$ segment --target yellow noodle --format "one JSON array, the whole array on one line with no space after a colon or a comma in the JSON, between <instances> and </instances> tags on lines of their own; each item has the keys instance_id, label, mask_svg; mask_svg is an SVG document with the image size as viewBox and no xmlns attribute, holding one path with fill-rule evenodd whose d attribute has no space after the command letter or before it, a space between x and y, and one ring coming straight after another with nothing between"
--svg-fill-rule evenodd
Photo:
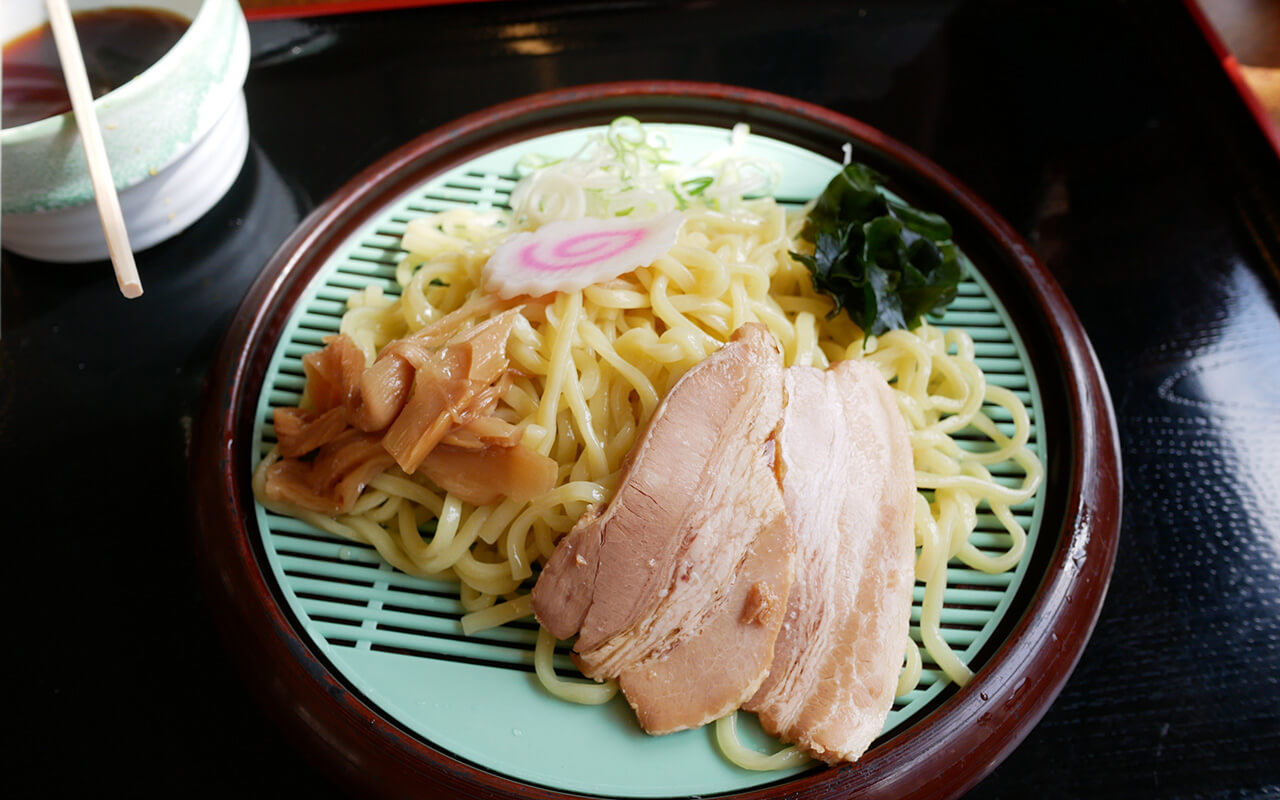
<instances>
[{"instance_id":1,"label":"yellow noodle","mask_svg":"<svg viewBox=\"0 0 1280 800\"><path fill-rule=\"evenodd\" d=\"M482 630L498 626L530 616L533 614L531 596L526 594L505 602L465 614L461 619L461 624L465 634L470 635Z\"/></svg>"},{"instance_id":2,"label":"yellow noodle","mask_svg":"<svg viewBox=\"0 0 1280 800\"><path fill-rule=\"evenodd\" d=\"M943 639L941 634L940 619L947 579L946 574L947 562L940 559L933 573L927 578L922 609L920 626L922 642L927 650L944 673L960 686L966 685L972 677L972 672Z\"/></svg>"},{"instance_id":3,"label":"yellow noodle","mask_svg":"<svg viewBox=\"0 0 1280 800\"><path fill-rule=\"evenodd\" d=\"M541 684L554 696L567 701L587 705L598 705L608 702L617 694L618 686L616 681L599 682L601 683L561 679L556 675L553 665L554 650L556 638L544 628L540 628L535 649L535 671Z\"/></svg>"},{"instance_id":4,"label":"yellow noodle","mask_svg":"<svg viewBox=\"0 0 1280 800\"><path fill-rule=\"evenodd\" d=\"M751 748L742 743L737 734L737 710L714 722L717 743L724 755L732 762L743 768L758 771L769 771L798 766L808 763L810 759L795 746L786 747L772 754L765 754Z\"/></svg>"},{"instance_id":5,"label":"yellow noodle","mask_svg":"<svg viewBox=\"0 0 1280 800\"><path fill-rule=\"evenodd\" d=\"M908 640L904 667L900 675L896 690L896 696L902 696L907 694L917 686L921 677L923 664L919 648L914 641Z\"/></svg>"},{"instance_id":6,"label":"yellow noodle","mask_svg":"<svg viewBox=\"0 0 1280 800\"><path fill-rule=\"evenodd\" d=\"M482 593L467 584L460 584L460 602L465 612L475 612L493 606L498 597L494 595Z\"/></svg>"}]
</instances>

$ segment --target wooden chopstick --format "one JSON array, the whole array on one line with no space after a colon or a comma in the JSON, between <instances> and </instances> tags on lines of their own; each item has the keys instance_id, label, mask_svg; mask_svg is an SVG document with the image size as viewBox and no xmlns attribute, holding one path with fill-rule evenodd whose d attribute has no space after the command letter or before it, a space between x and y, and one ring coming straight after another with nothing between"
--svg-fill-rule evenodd
<instances>
[{"instance_id":1,"label":"wooden chopstick","mask_svg":"<svg viewBox=\"0 0 1280 800\"><path fill-rule=\"evenodd\" d=\"M73 111L86 155L90 178L106 239L109 253L121 292L127 298L137 298L143 291L130 245L93 103L93 99L72 17L66 0L46 0L50 24L64 74Z\"/></svg>"}]
</instances>

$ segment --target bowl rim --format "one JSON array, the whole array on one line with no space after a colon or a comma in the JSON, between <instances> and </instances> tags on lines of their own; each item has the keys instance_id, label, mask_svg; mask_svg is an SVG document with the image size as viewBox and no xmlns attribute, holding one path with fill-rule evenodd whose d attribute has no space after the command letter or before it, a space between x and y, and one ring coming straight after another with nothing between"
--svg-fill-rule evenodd
<instances>
[{"instance_id":1,"label":"bowl rim","mask_svg":"<svg viewBox=\"0 0 1280 800\"><path fill-rule=\"evenodd\" d=\"M1064 496L1059 528L1047 517L1040 535L1057 539L1033 596L973 680L918 721L870 751L858 764L813 772L732 795L760 800L785 792L788 797L952 798L971 788L1011 752L1045 713L1073 670L1099 615L1113 567L1119 535L1121 499L1119 442L1111 403L1099 363L1065 294L1025 241L985 203L926 157L864 123L809 103L767 92L719 84L676 81L635 81L576 86L517 99L480 111L418 137L362 171L315 210L283 244L251 287L229 326L209 374L192 441L193 527L202 580L215 617L251 689L290 737L330 775L355 790L389 796L431 796L443 790L481 798L520 796L550 800L581 796L507 779L437 749L380 714L327 666L292 620L248 532L253 500L246 468L252 437L246 433L272 350L299 295L332 253L373 214L414 185L487 151L532 136L603 121L624 113L661 114L665 122L704 122L715 114L736 116L764 134L809 147L851 137L958 205L1011 266L1009 279L1026 293L1020 312L999 292L1023 337L1032 319L1058 363L1037 366L1038 376L1056 368L1067 425L1053 440Z\"/></svg>"},{"instance_id":2,"label":"bowl rim","mask_svg":"<svg viewBox=\"0 0 1280 800\"><path fill-rule=\"evenodd\" d=\"M139 74L93 101L94 111L100 115L115 103L128 103L164 82L175 70L184 53L194 47L190 42L202 37L216 13L215 4L229 0L201 0L199 7L180 37L159 59ZM74 124L74 113L69 110L60 114L42 118L22 125L0 129L0 146L21 144L56 135L68 125ZM100 8L130 7L128 0L122 0L118 3L110 2ZM147 9L157 6L140 6Z\"/></svg>"}]
</instances>

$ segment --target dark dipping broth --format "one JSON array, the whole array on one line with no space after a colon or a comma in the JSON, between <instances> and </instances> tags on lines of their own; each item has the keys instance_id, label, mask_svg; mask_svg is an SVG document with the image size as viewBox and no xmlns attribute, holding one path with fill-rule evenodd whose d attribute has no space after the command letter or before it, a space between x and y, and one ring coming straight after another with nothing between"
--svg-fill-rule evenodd
<instances>
[{"instance_id":1,"label":"dark dipping broth","mask_svg":"<svg viewBox=\"0 0 1280 800\"><path fill-rule=\"evenodd\" d=\"M76 12L73 17L93 97L101 97L145 71L173 46L191 24L188 19L167 10L147 8L105 8ZM11 128L67 112L71 106L51 28L46 24L5 44L3 48L3 128Z\"/></svg>"}]
</instances>

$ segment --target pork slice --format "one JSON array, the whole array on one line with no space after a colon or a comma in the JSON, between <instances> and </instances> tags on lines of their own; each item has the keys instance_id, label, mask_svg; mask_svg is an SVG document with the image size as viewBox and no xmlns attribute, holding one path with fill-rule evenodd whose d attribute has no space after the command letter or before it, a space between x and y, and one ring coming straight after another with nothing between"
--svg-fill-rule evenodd
<instances>
[{"instance_id":1,"label":"pork slice","mask_svg":"<svg viewBox=\"0 0 1280 800\"><path fill-rule=\"evenodd\" d=\"M591 678L623 678L623 688L645 728L656 733L700 725L733 708L752 695L768 670L793 572L793 541L774 468L773 436L781 418L782 366L776 343L763 325L748 325L735 332L729 344L681 377L657 409L608 505L588 513L561 542L535 585L532 604L541 623L560 639L577 634L575 662ZM705 661L721 651L717 669L708 671Z\"/></svg>"},{"instance_id":2,"label":"pork slice","mask_svg":"<svg viewBox=\"0 0 1280 800\"><path fill-rule=\"evenodd\" d=\"M912 454L907 429L890 388L873 366L847 360L826 371L805 367L790 367L784 376L787 402L779 438L783 495L797 541L796 574L769 676L744 708L758 712L764 729L828 763L856 760L881 730L890 709L907 639L912 594L914 554L913 509L915 486Z\"/></svg>"},{"instance_id":3,"label":"pork slice","mask_svg":"<svg viewBox=\"0 0 1280 800\"><path fill-rule=\"evenodd\" d=\"M718 611L708 615L696 635L680 638L670 651L622 670L618 682L644 730L652 734L662 734L704 725L734 710L755 692L768 673L787 602L786 595L778 592L792 581L794 540L789 521L779 507L747 551ZM721 680L721 676L731 676L733 680Z\"/></svg>"}]
</instances>

